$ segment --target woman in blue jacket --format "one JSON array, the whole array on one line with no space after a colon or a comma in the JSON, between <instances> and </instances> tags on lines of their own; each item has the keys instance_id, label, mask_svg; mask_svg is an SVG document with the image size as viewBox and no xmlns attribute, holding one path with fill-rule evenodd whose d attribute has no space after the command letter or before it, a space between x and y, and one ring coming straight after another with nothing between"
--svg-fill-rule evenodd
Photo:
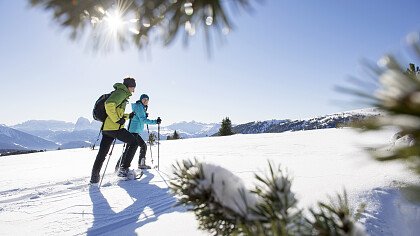
<instances>
[{"instance_id":1,"label":"woman in blue jacket","mask_svg":"<svg viewBox=\"0 0 420 236\"><path fill-rule=\"evenodd\" d=\"M149 120L148 117L147 111L149 99L149 96L145 94L142 94L137 102L132 104L132 110L135 114L130 123L129 128L129 132L133 134L139 141L140 145L140 151L138 169L150 169L151 167L145 164L145 160L146 156L147 146L145 142L141 137L140 134L143 132L145 124L160 124L162 119L158 118L157 120Z\"/></svg>"}]
</instances>

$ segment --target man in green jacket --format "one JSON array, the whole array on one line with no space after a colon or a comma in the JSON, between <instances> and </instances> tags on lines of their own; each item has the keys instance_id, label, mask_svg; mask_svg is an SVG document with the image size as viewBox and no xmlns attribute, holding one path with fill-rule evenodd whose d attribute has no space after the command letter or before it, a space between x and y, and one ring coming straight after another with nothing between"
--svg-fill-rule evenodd
<instances>
[{"instance_id":1,"label":"man in green jacket","mask_svg":"<svg viewBox=\"0 0 420 236\"><path fill-rule=\"evenodd\" d=\"M100 171L107 154L115 138L128 144L128 147L120 169L119 176L126 176L128 172L128 169L138 147L138 140L128 131L124 127L125 121L133 116L135 114L124 114L125 108L129 98L134 92L136 85L135 79L131 78L125 78L123 82L114 84L114 90L110 96L105 102L105 108L107 116L102 129L102 138L99 149L92 170L90 183L98 183L100 179Z\"/></svg>"}]
</instances>

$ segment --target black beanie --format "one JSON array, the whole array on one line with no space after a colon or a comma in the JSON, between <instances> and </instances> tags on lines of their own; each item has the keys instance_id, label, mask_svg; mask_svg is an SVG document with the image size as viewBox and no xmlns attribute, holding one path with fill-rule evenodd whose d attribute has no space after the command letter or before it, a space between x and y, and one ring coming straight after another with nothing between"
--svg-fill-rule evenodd
<instances>
[{"instance_id":1,"label":"black beanie","mask_svg":"<svg viewBox=\"0 0 420 236\"><path fill-rule=\"evenodd\" d=\"M136 87L136 83L134 78L127 77L129 78L126 78L122 81L124 81L123 83L127 88L130 87Z\"/></svg>"}]
</instances>

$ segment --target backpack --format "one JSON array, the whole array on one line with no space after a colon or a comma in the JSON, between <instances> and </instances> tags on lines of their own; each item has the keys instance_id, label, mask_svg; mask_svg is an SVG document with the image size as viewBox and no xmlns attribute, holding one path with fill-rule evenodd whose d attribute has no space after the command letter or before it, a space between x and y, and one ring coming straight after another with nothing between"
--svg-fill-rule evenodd
<instances>
[{"instance_id":1,"label":"backpack","mask_svg":"<svg viewBox=\"0 0 420 236\"><path fill-rule=\"evenodd\" d=\"M94 119L103 123L104 123L106 119L108 116L106 112L105 105L105 103L114 91L113 92L106 94L101 95L97 100L95 103L93 110L93 117ZM123 100L123 102L116 107L118 107L124 104L128 100Z\"/></svg>"},{"instance_id":2,"label":"backpack","mask_svg":"<svg viewBox=\"0 0 420 236\"><path fill-rule=\"evenodd\" d=\"M103 122L104 122L108 115L107 114L105 108L105 101L111 96L112 92L110 93L101 95L97 100L95 103L93 110L93 118L98 121Z\"/></svg>"}]
</instances>

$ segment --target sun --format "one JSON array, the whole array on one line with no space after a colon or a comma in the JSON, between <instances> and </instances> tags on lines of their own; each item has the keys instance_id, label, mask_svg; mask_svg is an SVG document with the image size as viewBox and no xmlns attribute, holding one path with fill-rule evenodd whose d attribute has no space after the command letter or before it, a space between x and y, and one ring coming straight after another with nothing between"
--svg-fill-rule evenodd
<instances>
[{"instance_id":1,"label":"sun","mask_svg":"<svg viewBox=\"0 0 420 236\"><path fill-rule=\"evenodd\" d=\"M119 11L114 11L116 12L110 13L107 12L106 16L104 19L107 23L110 31L113 33L117 33L122 27L124 23L124 22Z\"/></svg>"},{"instance_id":2,"label":"sun","mask_svg":"<svg viewBox=\"0 0 420 236\"><path fill-rule=\"evenodd\" d=\"M131 14L127 14L127 11L132 3L133 1L117 0L117 4L112 6L111 8L105 9L101 6L97 6L96 9L98 16L91 17L91 22L93 26L92 37L94 40L93 42L96 48L103 48L109 50L113 48L116 44L126 42L127 35L132 35L126 33L139 34L138 18L132 19L130 18L134 18Z\"/></svg>"}]
</instances>

